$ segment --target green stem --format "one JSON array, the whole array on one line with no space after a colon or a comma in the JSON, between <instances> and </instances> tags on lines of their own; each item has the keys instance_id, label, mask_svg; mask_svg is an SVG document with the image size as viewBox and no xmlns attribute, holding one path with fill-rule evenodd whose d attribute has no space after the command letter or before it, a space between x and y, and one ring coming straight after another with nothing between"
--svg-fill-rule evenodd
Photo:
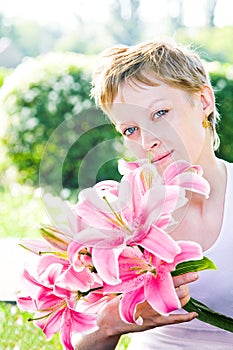
<instances>
[{"instance_id":1,"label":"green stem","mask_svg":"<svg viewBox=\"0 0 233 350\"><path fill-rule=\"evenodd\" d=\"M201 321L217 327L225 330L231 332L233 332L233 318L224 315L216 312L207 307L206 305L193 298L190 298L189 302L182 308L189 312L193 312L194 311L198 313L198 317L196 318Z\"/></svg>"}]
</instances>

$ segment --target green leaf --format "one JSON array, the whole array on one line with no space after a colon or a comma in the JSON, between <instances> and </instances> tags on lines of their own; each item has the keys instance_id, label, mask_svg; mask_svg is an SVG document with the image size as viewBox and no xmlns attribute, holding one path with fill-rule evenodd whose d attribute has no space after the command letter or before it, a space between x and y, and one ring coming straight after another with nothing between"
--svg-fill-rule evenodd
<instances>
[{"instance_id":1,"label":"green leaf","mask_svg":"<svg viewBox=\"0 0 233 350\"><path fill-rule=\"evenodd\" d=\"M209 259L207 257L203 257L203 259L199 260L193 260L187 261L177 264L176 269L173 271L171 273L172 276L176 276L190 272L197 272L202 270L211 269L216 270L217 268L213 262Z\"/></svg>"},{"instance_id":2,"label":"green leaf","mask_svg":"<svg viewBox=\"0 0 233 350\"><path fill-rule=\"evenodd\" d=\"M231 332L233 332L233 318L230 317L216 312L207 307L206 305L193 298L190 298L189 302L183 307L183 309L189 312L193 312L194 311L198 313L198 317L196 318L201 321L217 327L225 330Z\"/></svg>"}]
</instances>

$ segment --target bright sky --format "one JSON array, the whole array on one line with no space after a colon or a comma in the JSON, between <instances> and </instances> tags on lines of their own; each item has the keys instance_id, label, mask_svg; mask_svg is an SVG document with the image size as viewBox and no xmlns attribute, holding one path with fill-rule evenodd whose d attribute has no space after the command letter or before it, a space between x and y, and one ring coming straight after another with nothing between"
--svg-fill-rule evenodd
<instances>
[{"instance_id":1,"label":"bright sky","mask_svg":"<svg viewBox=\"0 0 233 350\"><path fill-rule=\"evenodd\" d=\"M80 16L89 21L101 22L108 18L108 11L111 1L107 0L42 0L38 1L28 0L1 0L0 5L0 12L1 12L10 17L18 16L29 19L36 19L42 24L57 23L68 27L75 23L75 15ZM156 23L162 20L167 14L166 1L156 0L142 0L141 7L141 14L143 19ZM198 25L200 26L204 24L204 17L203 6L205 6L206 0L183 0L183 4L185 13L185 24L192 26ZM216 25L220 26L229 25L233 25L233 15L232 17L233 4L233 0L218 0L216 11ZM172 15L172 11L176 10L171 8L169 15ZM124 0L123 3L127 3L127 0Z\"/></svg>"}]
</instances>

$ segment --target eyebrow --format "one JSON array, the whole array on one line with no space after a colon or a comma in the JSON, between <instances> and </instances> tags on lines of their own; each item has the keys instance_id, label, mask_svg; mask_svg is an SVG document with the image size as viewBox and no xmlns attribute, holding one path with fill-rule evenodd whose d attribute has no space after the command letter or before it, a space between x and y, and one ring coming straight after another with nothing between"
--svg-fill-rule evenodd
<instances>
[{"instance_id":1,"label":"eyebrow","mask_svg":"<svg viewBox=\"0 0 233 350\"><path fill-rule=\"evenodd\" d=\"M165 101L167 100L164 98L159 98L157 99L153 99L150 104L149 104L147 108L150 109L154 106L154 104Z\"/></svg>"}]
</instances>

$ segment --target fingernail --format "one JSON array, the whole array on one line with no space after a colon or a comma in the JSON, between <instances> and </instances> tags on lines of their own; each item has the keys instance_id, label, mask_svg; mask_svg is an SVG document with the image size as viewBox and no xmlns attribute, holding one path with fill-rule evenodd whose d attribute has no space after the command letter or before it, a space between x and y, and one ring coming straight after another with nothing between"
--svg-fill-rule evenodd
<instances>
[{"instance_id":1,"label":"fingernail","mask_svg":"<svg viewBox=\"0 0 233 350\"><path fill-rule=\"evenodd\" d=\"M193 279L198 279L199 278L199 274L196 272L192 272L190 277Z\"/></svg>"}]
</instances>

